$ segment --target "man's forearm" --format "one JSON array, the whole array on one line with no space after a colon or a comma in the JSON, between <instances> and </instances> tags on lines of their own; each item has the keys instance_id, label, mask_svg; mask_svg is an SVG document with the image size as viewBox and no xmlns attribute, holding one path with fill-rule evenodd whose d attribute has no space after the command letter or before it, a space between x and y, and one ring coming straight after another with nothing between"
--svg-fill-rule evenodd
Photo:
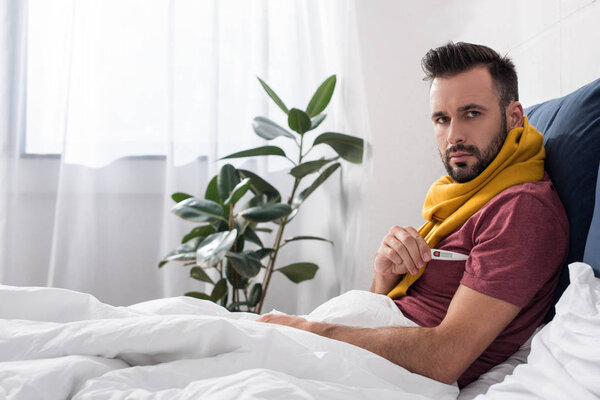
<instances>
[{"instance_id":1,"label":"man's forearm","mask_svg":"<svg viewBox=\"0 0 600 400\"><path fill-rule=\"evenodd\" d=\"M444 347L444 340L440 336L436 328L406 327L395 327L370 329L366 328L358 328L315 322L310 322L307 330L320 335L352 344L370 351L381 356L398 365L412 372L420 374L445 383L452 383L458 378L457 374L463 372L457 370L455 366L443 361L451 359L452 346Z\"/></svg>"},{"instance_id":2,"label":"man's forearm","mask_svg":"<svg viewBox=\"0 0 600 400\"><path fill-rule=\"evenodd\" d=\"M308 321L302 317L273 314L267 314L260 317L256 321L285 325L301 329L358 346L377 354L413 372L447 383L452 383L479 357L518 314L522 308L479 292L466 286L460 285L453 298L445 317L438 326L430 328L414 327L385 327L372 329L351 327Z\"/></svg>"}]
</instances>

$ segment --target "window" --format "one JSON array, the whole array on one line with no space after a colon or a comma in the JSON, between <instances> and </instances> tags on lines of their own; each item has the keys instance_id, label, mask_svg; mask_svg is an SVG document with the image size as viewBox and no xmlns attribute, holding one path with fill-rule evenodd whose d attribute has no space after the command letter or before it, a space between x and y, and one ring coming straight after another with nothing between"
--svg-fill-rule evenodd
<instances>
[{"instance_id":1,"label":"window","mask_svg":"<svg viewBox=\"0 0 600 400\"><path fill-rule=\"evenodd\" d=\"M267 50L264 2L129 0L122 1L60 0L29 0L25 113L26 131L23 151L27 154L61 154L70 162L92 165L101 165L123 156L164 155L173 150L182 163L218 150L219 156L261 143L251 132L251 119L266 109L267 102L256 81L256 75L265 73Z\"/></svg>"}]
</instances>

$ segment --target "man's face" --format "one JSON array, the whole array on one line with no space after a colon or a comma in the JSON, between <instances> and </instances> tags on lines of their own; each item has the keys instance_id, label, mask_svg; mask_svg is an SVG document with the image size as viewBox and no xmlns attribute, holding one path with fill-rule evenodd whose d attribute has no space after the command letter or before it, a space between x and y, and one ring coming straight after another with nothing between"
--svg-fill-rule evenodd
<instances>
[{"instance_id":1,"label":"man's face","mask_svg":"<svg viewBox=\"0 0 600 400\"><path fill-rule=\"evenodd\" d=\"M491 76L485 67L478 67L449 78L437 78L433 80L430 91L430 107L435 136L441 158L450 177L455 181L461 183L467 182L478 176L493 160L501 148L505 140L507 132L507 125L506 114L500 108L498 95L494 88Z\"/></svg>"}]
</instances>

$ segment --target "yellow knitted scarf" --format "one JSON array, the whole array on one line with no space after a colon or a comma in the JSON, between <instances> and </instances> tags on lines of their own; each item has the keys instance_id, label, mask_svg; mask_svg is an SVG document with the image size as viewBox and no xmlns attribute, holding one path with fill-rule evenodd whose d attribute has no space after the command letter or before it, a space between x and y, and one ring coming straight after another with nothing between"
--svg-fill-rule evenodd
<instances>
[{"instance_id":1,"label":"yellow knitted scarf","mask_svg":"<svg viewBox=\"0 0 600 400\"><path fill-rule=\"evenodd\" d=\"M524 126L513 129L509 132L502 148L490 165L477 177L467 183L456 183L448 176L443 176L431 186L426 197L422 213L427 222L417 231L425 240L430 248L434 248L441 240L456 230L491 199L504 190L515 185L530 181L540 181L544 175L544 167L545 151L543 145L543 136L532 126L528 124L527 117L524 117ZM427 267L423 267L416 275L407 274L388 295L391 299L405 295L409 287L422 275Z\"/></svg>"}]
</instances>

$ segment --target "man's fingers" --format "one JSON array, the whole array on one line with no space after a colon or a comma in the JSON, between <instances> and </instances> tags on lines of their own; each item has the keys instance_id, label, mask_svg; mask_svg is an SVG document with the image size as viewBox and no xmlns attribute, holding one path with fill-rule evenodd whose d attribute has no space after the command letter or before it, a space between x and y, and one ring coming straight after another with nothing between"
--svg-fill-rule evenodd
<instances>
[{"instance_id":1,"label":"man's fingers","mask_svg":"<svg viewBox=\"0 0 600 400\"><path fill-rule=\"evenodd\" d=\"M415 228L408 226L405 227L406 231L414 237L418 246L418 250L420 254L423 261L427 262L431 260L431 254L429 245L427 244L425 240L418 232Z\"/></svg>"},{"instance_id":2,"label":"man's fingers","mask_svg":"<svg viewBox=\"0 0 600 400\"><path fill-rule=\"evenodd\" d=\"M399 273L404 273L409 272L412 274L416 274L418 270L417 265L414 261L410 253L409 246L411 241L415 241L404 231L400 228L395 230L386 238L385 242L397 255L393 261L397 268L394 268L394 272Z\"/></svg>"},{"instance_id":3,"label":"man's fingers","mask_svg":"<svg viewBox=\"0 0 600 400\"><path fill-rule=\"evenodd\" d=\"M256 319L257 322L269 322L271 319L272 314L265 314Z\"/></svg>"},{"instance_id":4,"label":"man's fingers","mask_svg":"<svg viewBox=\"0 0 600 400\"><path fill-rule=\"evenodd\" d=\"M304 318L292 315L280 314L270 314L272 313L263 315L256 319L257 322L262 322L274 324L283 325L305 330L309 330L309 322Z\"/></svg>"},{"instance_id":5,"label":"man's fingers","mask_svg":"<svg viewBox=\"0 0 600 400\"><path fill-rule=\"evenodd\" d=\"M391 236L386 238L383 244L383 250L382 248L384 254L392 263L397 264L402 264L403 261L401 256L398 251L399 248L403 247L402 243L395 238L396 237Z\"/></svg>"},{"instance_id":6,"label":"man's fingers","mask_svg":"<svg viewBox=\"0 0 600 400\"><path fill-rule=\"evenodd\" d=\"M387 273L391 272L398 275L408 273L417 274L419 269L423 267L431 258L429 246L413 227L405 227L393 226L384 239L377 253L376 259L375 268L376 272L383 273Z\"/></svg>"},{"instance_id":7,"label":"man's fingers","mask_svg":"<svg viewBox=\"0 0 600 400\"><path fill-rule=\"evenodd\" d=\"M428 252L428 247L424 240L413 227L403 227L394 226L390 232L390 234L393 238L389 238L388 241L390 247L394 248L402 259L407 271L413 274L418 273L418 269L422 268L429 259L425 256L425 252Z\"/></svg>"}]
</instances>

